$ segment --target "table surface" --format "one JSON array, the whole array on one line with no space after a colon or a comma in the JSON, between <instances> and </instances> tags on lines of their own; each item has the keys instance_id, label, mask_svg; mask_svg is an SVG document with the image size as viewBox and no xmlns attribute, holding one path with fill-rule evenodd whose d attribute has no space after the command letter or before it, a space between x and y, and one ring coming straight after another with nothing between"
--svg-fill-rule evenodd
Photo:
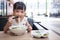
<instances>
[{"instance_id":1,"label":"table surface","mask_svg":"<svg viewBox=\"0 0 60 40\"><path fill-rule=\"evenodd\" d=\"M60 36L55 33L54 32L50 30L49 33L48 37L46 38L33 38L31 35L31 33L25 33L24 35L20 36L14 36L9 33L6 34L2 31L0 31L0 40L60 40Z\"/></svg>"}]
</instances>

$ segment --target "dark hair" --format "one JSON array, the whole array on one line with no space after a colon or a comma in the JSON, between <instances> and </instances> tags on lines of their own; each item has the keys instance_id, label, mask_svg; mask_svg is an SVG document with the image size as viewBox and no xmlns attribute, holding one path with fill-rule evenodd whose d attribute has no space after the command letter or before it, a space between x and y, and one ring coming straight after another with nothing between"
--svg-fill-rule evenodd
<instances>
[{"instance_id":1,"label":"dark hair","mask_svg":"<svg viewBox=\"0 0 60 40\"><path fill-rule=\"evenodd\" d=\"M24 10L25 12L26 8L26 5L22 2L16 2L13 6L13 10L16 9Z\"/></svg>"}]
</instances>

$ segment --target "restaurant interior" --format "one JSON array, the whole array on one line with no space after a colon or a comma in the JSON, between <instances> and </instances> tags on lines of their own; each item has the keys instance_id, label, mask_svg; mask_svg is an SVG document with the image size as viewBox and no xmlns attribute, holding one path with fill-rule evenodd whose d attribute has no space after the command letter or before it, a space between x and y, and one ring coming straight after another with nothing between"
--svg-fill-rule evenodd
<instances>
[{"instance_id":1,"label":"restaurant interior","mask_svg":"<svg viewBox=\"0 0 60 40\"><path fill-rule=\"evenodd\" d=\"M60 0L0 0L0 40L60 40ZM13 5L14 5L14 3L16 3L16 2L23 2L26 5L26 14L25 14L25 17L27 17L27 19L32 28L32 29L30 33L26 32L24 35L21 36L19 35L20 36L12 35L9 33L6 34L4 33L4 28L7 22L9 17L11 17L13 15ZM47 36L43 36L45 32L45 34L47 34ZM38 34L38 35L40 35L40 36L37 36L37 33L40 33L40 34ZM34 36L34 33L37 37ZM22 33L21 30L20 33ZM36 32L36 34L35 33ZM18 32L18 31L17 31ZM40 34L41 34L41 35Z\"/></svg>"}]
</instances>

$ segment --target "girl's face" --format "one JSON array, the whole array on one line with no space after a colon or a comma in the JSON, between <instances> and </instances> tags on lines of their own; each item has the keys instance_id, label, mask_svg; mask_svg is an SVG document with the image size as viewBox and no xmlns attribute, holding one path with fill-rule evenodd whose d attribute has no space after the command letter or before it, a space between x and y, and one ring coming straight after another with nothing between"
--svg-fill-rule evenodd
<instances>
[{"instance_id":1,"label":"girl's face","mask_svg":"<svg viewBox=\"0 0 60 40\"><path fill-rule=\"evenodd\" d=\"M13 10L13 15L15 16L24 17L25 15L25 11L23 10L17 9L19 10Z\"/></svg>"}]
</instances>

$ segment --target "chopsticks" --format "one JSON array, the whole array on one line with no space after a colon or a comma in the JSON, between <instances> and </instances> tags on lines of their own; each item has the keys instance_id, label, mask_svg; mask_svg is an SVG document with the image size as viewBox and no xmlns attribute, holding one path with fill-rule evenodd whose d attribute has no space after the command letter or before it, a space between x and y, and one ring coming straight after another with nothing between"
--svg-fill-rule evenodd
<instances>
[{"instance_id":1,"label":"chopsticks","mask_svg":"<svg viewBox=\"0 0 60 40\"><path fill-rule=\"evenodd\" d=\"M20 18L17 16L15 16L13 19Z\"/></svg>"}]
</instances>

